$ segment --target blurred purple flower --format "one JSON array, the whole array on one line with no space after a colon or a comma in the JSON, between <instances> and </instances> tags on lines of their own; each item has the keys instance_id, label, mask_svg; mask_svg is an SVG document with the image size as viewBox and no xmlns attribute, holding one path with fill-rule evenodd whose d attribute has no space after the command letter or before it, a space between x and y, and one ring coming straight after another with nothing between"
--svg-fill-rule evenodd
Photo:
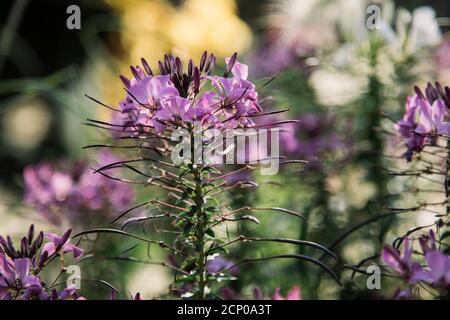
<instances>
[{"instance_id":1,"label":"blurred purple flower","mask_svg":"<svg viewBox=\"0 0 450 320\"><path fill-rule=\"evenodd\" d=\"M437 57L437 61L440 69L446 69L450 68L450 40L447 40L442 43L438 48L436 53Z\"/></svg>"},{"instance_id":2,"label":"blurred purple flower","mask_svg":"<svg viewBox=\"0 0 450 320\"><path fill-rule=\"evenodd\" d=\"M132 187L128 184L117 181L98 173L94 173L87 163L83 162L71 163L62 161L59 166L46 163L26 167L24 171L25 189L25 201L36 207L41 214L53 224L59 225L64 221L68 221L73 225L87 222L101 215L109 217L129 207L133 200L134 194ZM100 167L121 161L121 159L107 151L103 151L98 154L97 165Z\"/></svg>"},{"instance_id":3,"label":"blurred purple flower","mask_svg":"<svg viewBox=\"0 0 450 320\"><path fill-rule=\"evenodd\" d=\"M417 95L412 97L407 97L407 99L405 107L406 111L403 117L403 119L396 123L395 127L405 141L408 150L405 154L406 160L411 161L414 152L419 152L423 147L425 143L425 137L414 132L418 125L417 113L418 107L416 101L418 99Z\"/></svg>"},{"instance_id":4,"label":"blurred purple flower","mask_svg":"<svg viewBox=\"0 0 450 320\"><path fill-rule=\"evenodd\" d=\"M53 233L45 233L45 238L49 240L44 246L42 250L43 254L45 251L49 257L53 255L56 252L61 250L64 253L72 253L74 258L78 259L83 255L84 251L80 248L70 243L70 229L61 237Z\"/></svg>"},{"instance_id":5,"label":"blurred purple flower","mask_svg":"<svg viewBox=\"0 0 450 320\"><path fill-rule=\"evenodd\" d=\"M282 71L296 69L301 69L302 65L297 56L295 46L285 44L278 39L273 40L267 39L249 56L249 61L255 76L266 77L273 76Z\"/></svg>"},{"instance_id":6,"label":"blurred purple flower","mask_svg":"<svg viewBox=\"0 0 450 320\"><path fill-rule=\"evenodd\" d=\"M424 235L420 236L419 241L427 265L421 265L417 262L412 260L412 256L413 250L408 238L404 238L403 248L400 254L390 246L385 246L382 253L383 260L399 275L409 284L416 284L422 282L428 283L434 287L446 290L450 284L450 257L437 249L434 231L430 231L429 235Z\"/></svg>"},{"instance_id":7,"label":"blurred purple flower","mask_svg":"<svg viewBox=\"0 0 450 320\"><path fill-rule=\"evenodd\" d=\"M50 299L53 300L86 300L85 298L79 295L76 289L75 285L71 285L59 292L55 289L53 290L52 291Z\"/></svg>"},{"instance_id":8,"label":"blurred purple flower","mask_svg":"<svg viewBox=\"0 0 450 320\"><path fill-rule=\"evenodd\" d=\"M443 88L437 81L434 87L430 82L426 88L424 95L419 88L415 87L416 95L407 98L404 117L394 126L403 139L408 150L404 155L407 161L411 161L413 154L421 151L426 144L435 144L437 139L441 135L450 135L450 122L448 122L448 108L450 108L450 89L447 87Z\"/></svg>"},{"instance_id":9,"label":"blurred purple flower","mask_svg":"<svg viewBox=\"0 0 450 320\"><path fill-rule=\"evenodd\" d=\"M239 269L235 264L235 263L226 259L222 256L217 256L213 259L208 261L206 265L206 268L209 274L216 274L226 269L228 271L233 275L235 275L239 274Z\"/></svg>"},{"instance_id":10,"label":"blurred purple flower","mask_svg":"<svg viewBox=\"0 0 450 320\"><path fill-rule=\"evenodd\" d=\"M301 300L301 291L299 286L294 286L289 292L286 297L283 297L280 292L280 288L275 289L275 291L272 297L272 300Z\"/></svg>"},{"instance_id":11,"label":"blurred purple flower","mask_svg":"<svg viewBox=\"0 0 450 320\"><path fill-rule=\"evenodd\" d=\"M336 127L336 121L334 115L326 115L307 114L300 116L301 125L300 129L301 139L299 140L298 151L306 160L315 161L323 161L322 155L342 150L348 150L350 147L349 142L339 137L334 128Z\"/></svg>"},{"instance_id":12,"label":"blurred purple flower","mask_svg":"<svg viewBox=\"0 0 450 320\"><path fill-rule=\"evenodd\" d=\"M403 249L400 253L396 250L390 246L386 246L383 248L382 255L383 260L397 273L409 281L413 273L413 270L417 269L418 265L412 262L411 258L412 252L412 247L408 238L404 239Z\"/></svg>"}]
</instances>

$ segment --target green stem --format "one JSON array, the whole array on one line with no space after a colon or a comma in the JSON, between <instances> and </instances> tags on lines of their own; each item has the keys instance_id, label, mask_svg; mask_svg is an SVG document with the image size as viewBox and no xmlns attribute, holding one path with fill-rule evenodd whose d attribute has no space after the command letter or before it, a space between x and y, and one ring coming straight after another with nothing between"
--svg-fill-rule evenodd
<instances>
[{"instance_id":1,"label":"green stem","mask_svg":"<svg viewBox=\"0 0 450 320\"><path fill-rule=\"evenodd\" d=\"M205 299L205 290L207 285L206 274L206 261L207 255L205 251L205 242L204 238L206 223L205 218L205 214L203 206L204 198L202 183L202 168L199 166L195 168L193 173L196 187L195 188L195 195L194 200L197 208L196 213L197 222L196 225L196 234L197 242L196 246L197 252L197 259L198 283L199 294L198 292L199 299Z\"/></svg>"}]
</instances>

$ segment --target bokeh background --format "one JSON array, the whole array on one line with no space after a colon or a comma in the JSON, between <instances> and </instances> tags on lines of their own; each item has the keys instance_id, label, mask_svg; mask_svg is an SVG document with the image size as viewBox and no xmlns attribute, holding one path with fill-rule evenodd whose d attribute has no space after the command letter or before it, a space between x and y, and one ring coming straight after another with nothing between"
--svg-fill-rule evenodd
<instances>
[{"instance_id":1,"label":"bokeh background","mask_svg":"<svg viewBox=\"0 0 450 320\"><path fill-rule=\"evenodd\" d=\"M382 220L360 229L336 244L335 240L356 224L382 213L389 206L409 206L420 201L420 195L411 191L418 183L409 184L389 176L386 168L405 166L404 161L388 158L386 154L401 155L402 149L392 136L392 122L382 114L398 119L402 113L406 96L413 93L413 86L435 79L450 85L450 39L447 34L450 24L450 5L449 1L279 0L207 0L92 0L88 1L48 0L2 0L0 8L0 234L22 234L32 222L43 228L59 230L36 212L35 208L23 202L24 190L23 169L30 165L50 161L96 160L96 154L82 146L106 140L105 133L83 124L88 117L110 122L112 113L86 98L87 94L110 105L117 105L124 95L118 74L129 74L129 66L138 64L143 56L154 68L165 53L173 53L186 61L191 57L197 61L204 50L215 53L220 63L234 52L250 66L252 80L262 83L276 74L276 79L261 89L266 109L291 108L289 117L302 120L303 124L284 140L283 150L292 158L308 159L311 163L305 168L288 170L273 177L255 177L262 185L256 192L239 191L227 200L238 205L247 201L258 205L286 207L303 212L307 215L307 223L297 223L286 217L262 216L261 226L244 231L312 240L332 247L348 263L356 265L363 259L377 254L382 245L413 226L433 223L433 214L425 211ZM250 298L252 288L259 287L269 295L279 286L285 294L293 285L300 285L304 298L354 298L378 294L365 291L364 279L351 279L351 273L344 274L344 288L339 288L319 270L303 263L285 261L242 268L240 281L232 285L234 291ZM172 276L160 267L116 262L101 267L96 275L127 290L140 291L146 298L157 297L166 291ZM365 27L367 5L378 2L382 7L383 28L375 35ZM235 248L231 254L236 260L250 251L255 255L282 252L286 247L267 246ZM66 8L73 3L81 7L81 30L68 30ZM148 187L136 189L136 200L144 199L157 191ZM108 290L92 283L88 289L103 297ZM121 252L134 243L121 243L107 250ZM147 256L146 247L136 250L136 255ZM443 196L426 194L429 201Z\"/></svg>"}]
</instances>

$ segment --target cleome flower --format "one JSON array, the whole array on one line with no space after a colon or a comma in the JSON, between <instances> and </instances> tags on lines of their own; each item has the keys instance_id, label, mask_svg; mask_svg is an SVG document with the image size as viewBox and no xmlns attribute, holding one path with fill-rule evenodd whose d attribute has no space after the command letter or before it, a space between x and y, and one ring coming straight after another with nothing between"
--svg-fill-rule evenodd
<instances>
[{"instance_id":1,"label":"cleome flower","mask_svg":"<svg viewBox=\"0 0 450 320\"><path fill-rule=\"evenodd\" d=\"M83 250L70 243L70 238L71 230L66 231L61 237L54 234L47 234L45 237L42 231L34 239L34 226L31 225L27 234L20 242L20 247L16 249L10 236L4 238L0 235L0 300L77 300L85 299L78 295L75 287L70 286L60 291L46 287L39 274L44 268L58 256L63 256L65 253L72 252L75 258L80 258L83 254ZM46 243L45 238L51 241Z\"/></svg>"},{"instance_id":2,"label":"cleome flower","mask_svg":"<svg viewBox=\"0 0 450 320\"><path fill-rule=\"evenodd\" d=\"M142 59L143 69L139 67L131 67L133 78L120 77L125 86L127 96L119 105L123 114L127 115L122 126L124 131L149 132L160 134L175 127L185 127L190 123L198 121L206 128L224 128L251 127L255 124L250 118L263 110L258 102L258 94L254 84L247 80L249 67L236 61L237 53L226 59L226 70L222 76L212 75L216 61L215 55L204 52L198 67L190 59L187 70L183 70L180 58L165 54L164 62L159 62L160 75L155 75L144 58Z\"/></svg>"},{"instance_id":3,"label":"cleome flower","mask_svg":"<svg viewBox=\"0 0 450 320\"><path fill-rule=\"evenodd\" d=\"M448 122L450 103L450 89L447 87L443 88L439 82L436 82L434 87L430 82L426 87L425 94L417 87L415 88L416 94L407 98L403 119L398 122L395 127L404 141L408 150L404 155L407 160L411 161L414 153L418 153L424 148L426 144L436 144L437 140L440 136L450 136L450 122Z\"/></svg>"},{"instance_id":4,"label":"cleome flower","mask_svg":"<svg viewBox=\"0 0 450 320\"><path fill-rule=\"evenodd\" d=\"M413 250L409 238L404 238L402 251L400 253L390 246L385 246L382 253L382 258L395 273L405 280L408 285L413 285L421 283L427 284L434 288L438 289L447 290L450 284L450 257L438 249L434 232L430 230L429 234L419 236L419 242L426 264L422 265L417 261L413 260ZM409 287L407 290L399 291L398 298L409 298L403 293L412 293Z\"/></svg>"},{"instance_id":5,"label":"cleome flower","mask_svg":"<svg viewBox=\"0 0 450 320\"><path fill-rule=\"evenodd\" d=\"M24 172L25 188L25 202L37 208L40 214L53 224L60 225L64 222L70 222L71 225L78 226L81 221L92 221L99 216L112 215L129 207L133 201L134 193L131 186L108 178L101 174L93 172L86 162L70 163L66 161L59 164L43 163L25 168ZM98 166L102 166L120 161L122 159L105 150L98 154ZM82 215L88 215L87 219L80 219Z\"/></svg>"}]
</instances>

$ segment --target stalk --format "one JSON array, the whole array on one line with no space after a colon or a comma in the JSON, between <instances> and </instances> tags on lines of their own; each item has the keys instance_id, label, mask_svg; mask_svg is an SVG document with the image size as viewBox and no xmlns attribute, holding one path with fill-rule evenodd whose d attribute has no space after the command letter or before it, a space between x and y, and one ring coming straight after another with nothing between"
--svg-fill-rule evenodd
<instances>
[{"instance_id":1,"label":"stalk","mask_svg":"<svg viewBox=\"0 0 450 320\"><path fill-rule=\"evenodd\" d=\"M204 235L205 234L206 216L203 207L204 197L202 183L202 170L201 166L196 167L193 173L196 187L195 188L195 195L194 200L197 208L196 213L196 233L197 243L196 247L197 253L197 263L199 298L201 299L205 299L205 289L207 284L206 277L206 258Z\"/></svg>"}]
</instances>

